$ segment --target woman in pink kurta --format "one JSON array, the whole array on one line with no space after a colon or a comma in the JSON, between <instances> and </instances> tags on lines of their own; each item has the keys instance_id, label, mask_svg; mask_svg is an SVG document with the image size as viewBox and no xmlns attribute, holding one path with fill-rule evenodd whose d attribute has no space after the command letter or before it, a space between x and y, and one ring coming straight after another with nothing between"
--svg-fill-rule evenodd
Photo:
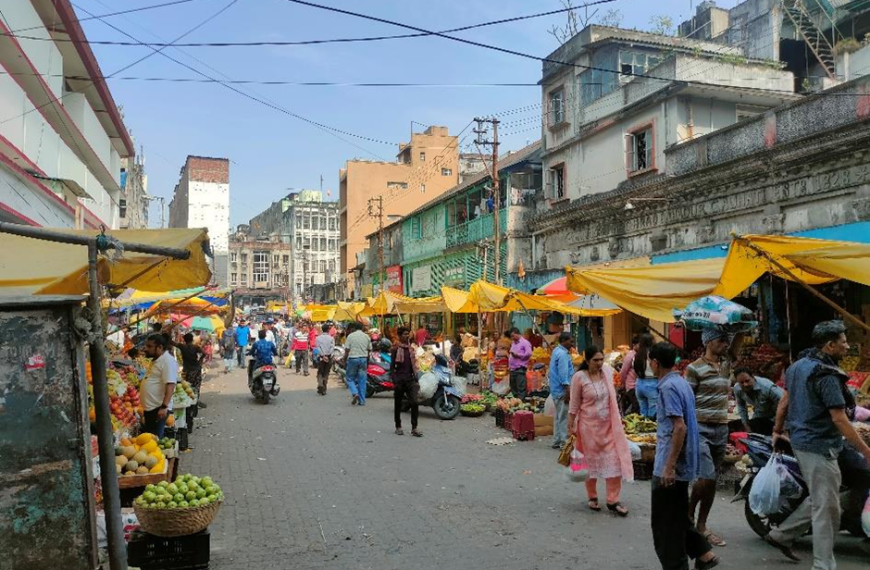
<instances>
[{"instance_id":1,"label":"woman in pink kurta","mask_svg":"<svg viewBox=\"0 0 870 570\"><path fill-rule=\"evenodd\" d=\"M576 449L585 455L589 470L589 476L586 482L589 509L600 512L601 508L598 498L597 479L606 479L606 502L608 509L624 517L629 512L620 502L621 481L633 481L633 470L630 452L620 416L613 379L615 371L604 363L604 355L597 347L591 346L585 350L585 361L572 379L570 394L569 425L576 438Z\"/></svg>"}]
</instances>

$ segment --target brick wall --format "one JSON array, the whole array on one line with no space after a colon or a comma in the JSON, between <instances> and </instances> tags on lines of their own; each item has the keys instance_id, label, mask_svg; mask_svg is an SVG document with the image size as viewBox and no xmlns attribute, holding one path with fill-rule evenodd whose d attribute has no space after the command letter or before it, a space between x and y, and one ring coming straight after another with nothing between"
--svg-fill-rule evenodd
<instances>
[{"instance_id":1,"label":"brick wall","mask_svg":"<svg viewBox=\"0 0 870 570\"><path fill-rule=\"evenodd\" d=\"M188 172L188 178L191 180L213 183L225 184L229 183L229 163L228 159L190 156L187 159L186 168Z\"/></svg>"}]
</instances>

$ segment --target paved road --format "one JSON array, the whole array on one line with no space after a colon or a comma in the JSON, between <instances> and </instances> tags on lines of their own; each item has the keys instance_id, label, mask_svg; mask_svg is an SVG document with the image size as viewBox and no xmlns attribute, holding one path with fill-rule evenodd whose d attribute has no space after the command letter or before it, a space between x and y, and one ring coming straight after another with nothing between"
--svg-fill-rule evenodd
<instances>
[{"instance_id":1,"label":"paved road","mask_svg":"<svg viewBox=\"0 0 870 570\"><path fill-rule=\"evenodd\" d=\"M333 385L325 398L315 395L315 376L301 377L281 370L282 394L266 407L252 401L241 372L215 376L203 387L203 399L208 403L190 440L195 449L182 457L181 471L213 476L221 485L228 499L211 528L213 570L292 569L405 569L466 568L470 570L597 569L658 569L649 528L649 483L634 483L625 488L623 500L633 510L628 520L587 510L582 501L582 485L567 483L557 471L554 453L543 439L496 448L485 441L505 434L490 417L439 422L430 409L421 412L422 439L393 435L391 399L384 395L373 398L365 408L350 407L347 391ZM810 568L809 561L794 566L754 536L743 521L741 507L721 499L714 508L715 528L730 544L716 552L723 557L723 568ZM845 537L839 549L840 570L866 568L870 548ZM810 543L801 545L803 555L810 557Z\"/></svg>"}]
</instances>

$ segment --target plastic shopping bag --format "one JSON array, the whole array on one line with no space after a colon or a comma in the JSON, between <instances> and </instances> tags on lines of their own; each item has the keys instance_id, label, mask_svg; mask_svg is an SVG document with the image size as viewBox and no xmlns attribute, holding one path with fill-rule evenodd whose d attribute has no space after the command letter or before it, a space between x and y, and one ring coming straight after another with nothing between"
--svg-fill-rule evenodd
<instances>
[{"instance_id":1,"label":"plastic shopping bag","mask_svg":"<svg viewBox=\"0 0 870 570\"><path fill-rule=\"evenodd\" d=\"M575 449L571 454L571 462L565 471L567 478L572 482L583 482L587 480L589 473L588 464L584 455L579 451Z\"/></svg>"},{"instance_id":2,"label":"plastic shopping bag","mask_svg":"<svg viewBox=\"0 0 870 570\"><path fill-rule=\"evenodd\" d=\"M801 489L799 484L783 464L780 455L773 454L766 465L760 470L752 484L749 497L749 504L752 511L758 515L769 515L778 513L789 499L799 496Z\"/></svg>"},{"instance_id":3,"label":"plastic shopping bag","mask_svg":"<svg viewBox=\"0 0 870 570\"><path fill-rule=\"evenodd\" d=\"M627 441L631 456L632 461L640 461L642 458L642 450L640 446L635 442L629 440Z\"/></svg>"},{"instance_id":4,"label":"plastic shopping bag","mask_svg":"<svg viewBox=\"0 0 870 570\"><path fill-rule=\"evenodd\" d=\"M870 498L868 498L863 510L861 518L862 527L865 534L870 538Z\"/></svg>"},{"instance_id":5,"label":"plastic shopping bag","mask_svg":"<svg viewBox=\"0 0 870 570\"><path fill-rule=\"evenodd\" d=\"M551 395L546 398L543 412L545 416L554 417L556 412L555 408L555 404L553 399Z\"/></svg>"}]
</instances>

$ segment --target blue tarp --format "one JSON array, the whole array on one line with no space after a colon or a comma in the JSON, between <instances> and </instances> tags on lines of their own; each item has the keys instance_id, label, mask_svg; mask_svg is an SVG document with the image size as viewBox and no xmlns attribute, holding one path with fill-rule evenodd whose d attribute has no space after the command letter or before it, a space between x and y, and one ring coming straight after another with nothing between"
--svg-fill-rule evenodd
<instances>
[{"instance_id":1,"label":"blue tarp","mask_svg":"<svg viewBox=\"0 0 870 570\"><path fill-rule=\"evenodd\" d=\"M857 222L855 223L785 234L790 236L838 241L845 241L870 244L870 222ZM723 244L651 256L651 264L655 265L659 264L726 257L728 253L728 244Z\"/></svg>"}]
</instances>

